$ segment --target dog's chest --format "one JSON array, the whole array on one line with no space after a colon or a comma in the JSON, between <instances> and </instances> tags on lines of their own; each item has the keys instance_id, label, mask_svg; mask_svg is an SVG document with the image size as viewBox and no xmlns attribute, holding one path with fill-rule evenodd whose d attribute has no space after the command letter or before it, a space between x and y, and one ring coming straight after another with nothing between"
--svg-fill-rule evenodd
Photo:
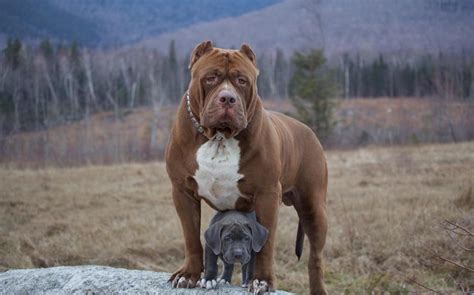
<instances>
[{"instance_id":1,"label":"dog's chest","mask_svg":"<svg viewBox=\"0 0 474 295\"><path fill-rule=\"evenodd\" d=\"M203 144L197 151L196 158L198 164L198 168L195 173L194 178L198 185L198 193L201 197L205 198L215 206L218 210L225 210L234 209L236 201L241 195L237 185L239 180L244 176L239 174L240 150L237 139L232 138L219 141L215 140L210 140Z\"/></svg>"}]
</instances>

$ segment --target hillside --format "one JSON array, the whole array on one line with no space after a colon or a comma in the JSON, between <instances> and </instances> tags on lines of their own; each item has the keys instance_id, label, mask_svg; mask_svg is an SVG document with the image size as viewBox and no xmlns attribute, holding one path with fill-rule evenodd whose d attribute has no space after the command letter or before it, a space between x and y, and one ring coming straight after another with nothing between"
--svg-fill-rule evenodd
<instances>
[{"instance_id":1,"label":"hillside","mask_svg":"<svg viewBox=\"0 0 474 295\"><path fill-rule=\"evenodd\" d=\"M18 37L23 39L52 38L56 40L75 40L81 43L88 44L98 43L102 37L101 32L96 24L79 15L65 11L55 5L48 0L37 1L33 0L12 1L8 0L0 0L0 35Z\"/></svg>"},{"instance_id":2,"label":"hillside","mask_svg":"<svg viewBox=\"0 0 474 295\"><path fill-rule=\"evenodd\" d=\"M445 1L417 0L361 0L357 1L345 0L322 1L317 5L318 1L288 0L272 6L237 17L227 18L197 25L164 34L156 38L145 41L144 45L165 49L170 40L175 40L182 53L189 51L195 44L205 39L214 40L219 46L226 47L237 46L244 42L250 43L259 52L273 52L278 47L289 53L295 50L310 47L325 48L327 55L336 55L346 52L361 52L367 54L399 52L409 53L474 50L474 2L458 0ZM320 25L316 16L320 15Z\"/></svg>"},{"instance_id":3,"label":"hillside","mask_svg":"<svg viewBox=\"0 0 474 295\"><path fill-rule=\"evenodd\" d=\"M195 1L141 0L137 1L115 0L47 0L36 1L30 0L20 1L0 0L0 33L31 39L48 37L54 40L70 41L76 40L83 44L91 46L110 46L133 42L148 37L175 30L201 22L212 21L226 17L234 17L250 11L257 10L274 3L278 0L251 0L235 1L227 0L216 2L211 0Z\"/></svg>"},{"instance_id":4,"label":"hillside","mask_svg":"<svg viewBox=\"0 0 474 295\"><path fill-rule=\"evenodd\" d=\"M167 51L171 40L176 40L179 53L186 54L199 42L205 39L212 39L218 46L227 47L239 46L243 42L250 43L259 53L272 52L278 46L289 54L294 50L311 47L325 47L327 55L337 55L347 51L367 54L399 52L410 54L420 52L474 51L474 2L461 0L331 0L312 1L308 0L251 0L235 1L191 0L185 1L151 0L128 1L124 0L43 0L38 2L31 0L18 1L0 0L0 36L12 35L28 39L47 38L66 41L77 40L88 46L114 46L139 44Z\"/></svg>"}]
</instances>

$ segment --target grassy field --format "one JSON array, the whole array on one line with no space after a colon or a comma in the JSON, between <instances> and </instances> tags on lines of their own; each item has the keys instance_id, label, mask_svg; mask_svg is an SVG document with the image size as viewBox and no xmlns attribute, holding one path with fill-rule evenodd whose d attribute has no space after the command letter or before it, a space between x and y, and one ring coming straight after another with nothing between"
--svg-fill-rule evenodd
<instances>
[{"instance_id":1,"label":"grassy field","mask_svg":"<svg viewBox=\"0 0 474 295\"><path fill-rule=\"evenodd\" d=\"M474 232L474 142L457 144L378 148L328 152L330 182L328 198L329 234L324 254L326 282L330 293L411 292L426 292L419 284L444 292L460 292L460 286L474 288L473 273L442 260L440 256L469 267L474 268L474 255L465 251L446 234L444 220L450 220ZM146 164L134 164L61 169L25 170L0 167L0 269L40 267L62 265L95 264L171 272L181 264L183 257L183 241L180 227L170 195L170 185L162 162ZM307 271L308 244L299 263L293 253L297 220L294 209L282 206L280 212L275 267L280 289L301 293L307 289ZM454 238L466 247L474 248L473 237L459 235ZM204 204L202 228L206 226L213 211Z\"/></svg>"},{"instance_id":2,"label":"grassy field","mask_svg":"<svg viewBox=\"0 0 474 295\"><path fill-rule=\"evenodd\" d=\"M124 110L116 117L113 112L102 112L91 115L89 120L72 121L35 132L21 132L0 138L0 165L23 168L53 167L75 167L87 164L100 165L135 162L145 162L162 159L176 110L176 105L169 105L156 112L152 108L146 107ZM370 145L413 144L465 141L474 140L474 102L446 101L406 97L408 98L361 98L346 100L336 100L335 119L337 123L328 141L331 146L341 148L351 148ZM266 109L289 113L295 112L290 100L263 100Z\"/></svg>"}]
</instances>

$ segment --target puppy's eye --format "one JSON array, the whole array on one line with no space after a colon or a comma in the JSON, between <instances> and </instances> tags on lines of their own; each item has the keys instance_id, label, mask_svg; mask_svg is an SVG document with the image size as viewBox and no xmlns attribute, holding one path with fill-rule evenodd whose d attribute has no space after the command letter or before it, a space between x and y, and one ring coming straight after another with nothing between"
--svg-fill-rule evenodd
<instances>
[{"instance_id":1,"label":"puppy's eye","mask_svg":"<svg viewBox=\"0 0 474 295\"><path fill-rule=\"evenodd\" d=\"M226 241L230 241L233 239L229 236L227 236L223 239Z\"/></svg>"},{"instance_id":2,"label":"puppy's eye","mask_svg":"<svg viewBox=\"0 0 474 295\"><path fill-rule=\"evenodd\" d=\"M248 241L251 239L247 236L244 236L243 239L246 243Z\"/></svg>"},{"instance_id":3,"label":"puppy's eye","mask_svg":"<svg viewBox=\"0 0 474 295\"><path fill-rule=\"evenodd\" d=\"M238 77L237 79L237 83L241 86L245 86L247 84L247 80L241 77Z\"/></svg>"},{"instance_id":4,"label":"puppy's eye","mask_svg":"<svg viewBox=\"0 0 474 295\"><path fill-rule=\"evenodd\" d=\"M214 76L209 76L205 78L205 82L208 84L214 84L216 81L217 83L218 77L213 75Z\"/></svg>"}]
</instances>

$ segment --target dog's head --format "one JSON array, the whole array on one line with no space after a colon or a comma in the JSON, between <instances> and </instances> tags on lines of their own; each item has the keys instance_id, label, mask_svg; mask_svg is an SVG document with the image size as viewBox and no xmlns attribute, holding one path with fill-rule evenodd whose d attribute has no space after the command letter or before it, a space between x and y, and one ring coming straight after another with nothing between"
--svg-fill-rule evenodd
<instances>
[{"instance_id":1,"label":"dog's head","mask_svg":"<svg viewBox=\"0 0 474 295\"><path fill-rule=\"evenodd\" d=\"M268 235L268 230L264 227L255 221L250 220L246 223L236 222L229 223L217 222L209 227L205 232L205 237L206 243L216 255L222 254L222 257L225 262L231 264L238 262L245 264L250 261L252 249L255 252L259 252L265 243Z\"/></svg>"},{"instance_id":2,"label":"dog's head","mask_svg":"<svg viewBox=\"0 0 474 295\"><path fill-rule=\"evenodd\" d=\"M244 44L237 50L215 48L210 41L206 41L196 46L192 53L189 68L191 72L191 78L189 90L191 109L202 125L206 136L211 139L217 132L221 132L226 138L233 137L246 128L253 115L258 98L256 85L258 73L255 54L248 45Z\"/></svg>"}]
</instances>

